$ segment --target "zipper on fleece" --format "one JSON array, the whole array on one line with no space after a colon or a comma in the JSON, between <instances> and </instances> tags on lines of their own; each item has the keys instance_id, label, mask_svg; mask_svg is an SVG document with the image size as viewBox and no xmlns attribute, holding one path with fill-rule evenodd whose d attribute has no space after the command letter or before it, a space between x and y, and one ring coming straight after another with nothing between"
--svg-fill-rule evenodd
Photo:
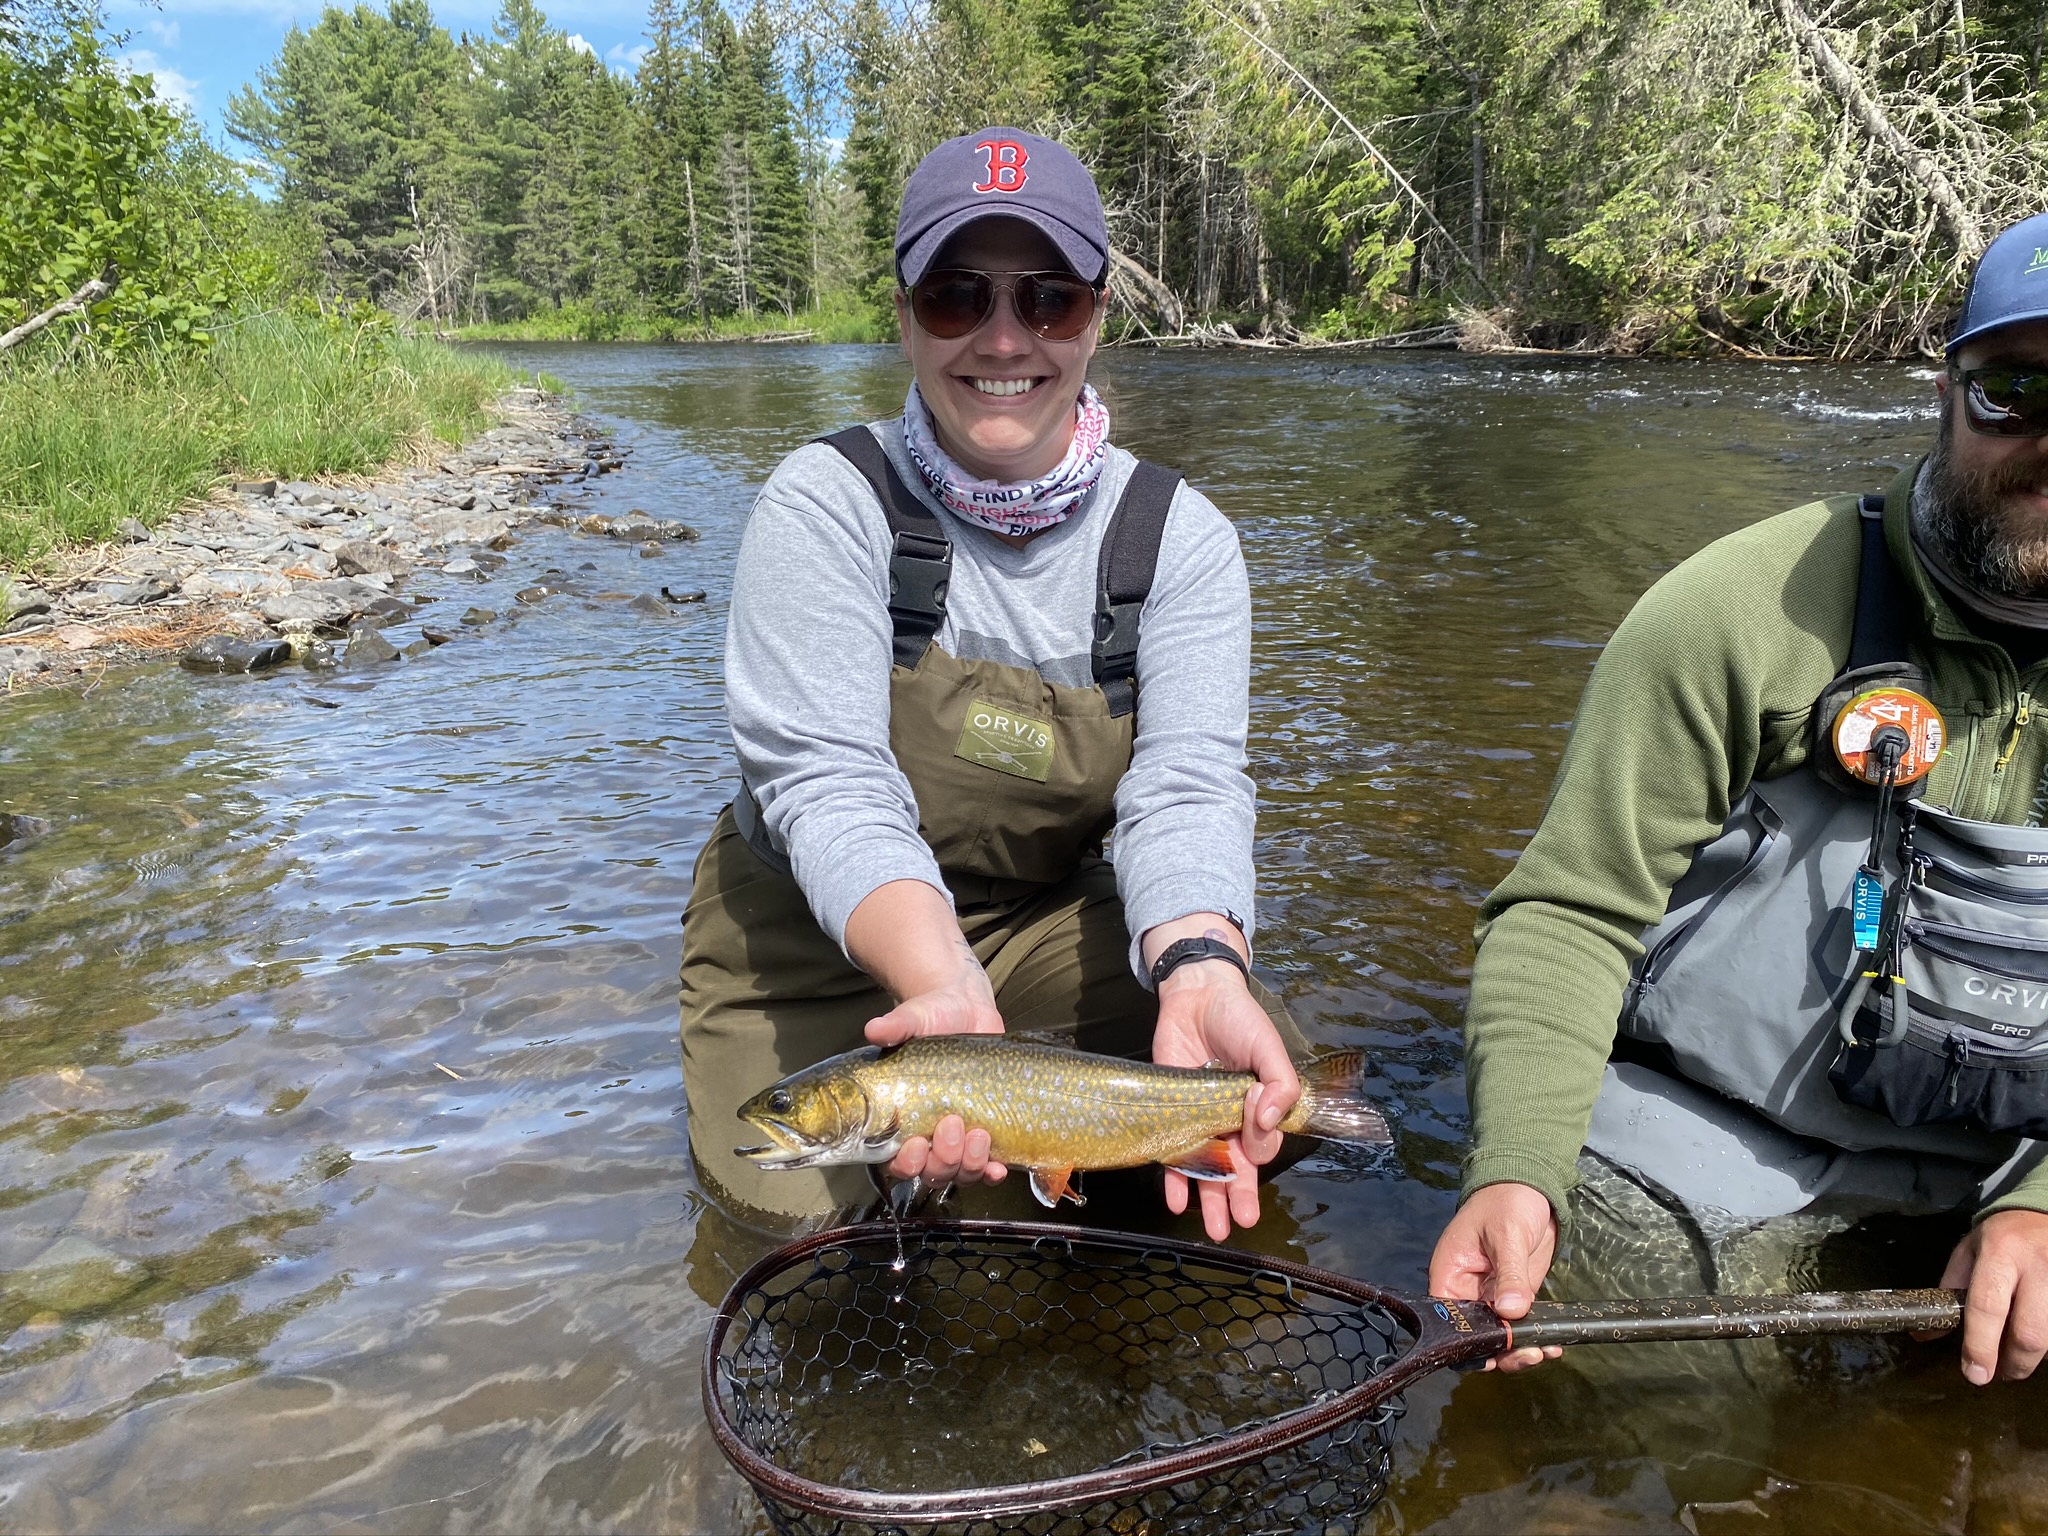
<instances>
[{"instance_id":1,"label":"zipper on fleece","mask_svg":"<svg viewBox=\"0 0 2048 1536\"><path fill-rule=\"evenodd\" d=\"M2022 733L2032 718L2032 695L2027 691L2023 690L2017 693L2015 710L2008 739L2001 754L1994 764L1993 775L2000 775L2005 771L2017 749Z\"/></svg>"}]
</instances>

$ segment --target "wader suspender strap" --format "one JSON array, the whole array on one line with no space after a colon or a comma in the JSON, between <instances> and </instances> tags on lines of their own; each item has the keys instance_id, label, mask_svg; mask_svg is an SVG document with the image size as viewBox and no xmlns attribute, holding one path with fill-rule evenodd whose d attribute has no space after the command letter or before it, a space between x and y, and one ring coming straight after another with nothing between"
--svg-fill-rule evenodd
<instances>
[{"instance_id":1,"label":"wader suspender strap","mask_svg":"<svg viewBox=\"0 0 2048 1536\"><path fill-rule=\"evenodd\" d=\"M1883 522L1884 496L1864 495L1859 504L1862 539L1858 593L1851 649L1845 672L1883 663L1903 662L1908 658L1902 615L1906 610L1907 593L1888 551Z\"/></svg>"},{"instance_id":2,"label":"wader suspender strap","mask_svg":"<svg viewBox=\"0 0 2048 1536\"><path fill-rule=\"evenodd\" d=\"M1142 460L1135 467L1101 547L1094 641L1091 650L1092 677L1106 695L1112 717L1130 714L1136 707L1136 674L1141 610L1153 584L1166 520L1182 478L1179 472Z\"/></svg>"},{"instance_id":3,"label":"wader suspender strap","mask_svg":"<svg viewBox=\"0 0 2048 1536\"><path fill-rule=\"evenodd\" d=\"M893 629L893 659L896 665L914 669L943 622L953 551L935 516L909 492L873 433L858 424L821 439L852 463L874 489L895 539L891 558L888 607Z\"/></svg>"},{"instance_id":4,"label":"wader suspender strap","mask_svg":"<svg viewBox=\"0 0 2048 1536\"><path fill-rule=\"evenodd\" d=\"M1101 545L1091 662L1092 677L1108 698L1112 717L1133 712L1140 613L1151 589L1167 516L1182 478L1178 472L1140 460L1126 486ZM873 488L894 534L889 601L895 664L914 669L943 622L953 551L936 517L909 492L873 433L857 425L820 439L852 463Z\"/></svg>"}]
</instances>

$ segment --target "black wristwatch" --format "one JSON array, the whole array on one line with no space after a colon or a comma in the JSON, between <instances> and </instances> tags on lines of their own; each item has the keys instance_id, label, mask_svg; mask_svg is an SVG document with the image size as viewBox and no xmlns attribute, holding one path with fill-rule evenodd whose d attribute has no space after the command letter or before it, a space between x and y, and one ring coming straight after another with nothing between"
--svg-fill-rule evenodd
<instances>
[{"instance_id":1,"label":"black wristwatch","mask_svg":"<svg viewBox=\"0 0 2048 1536\"><path fill-rule=\"evenodd\" d=\"M1226 961L1250 979L1247 962L1234 947L1224 941L1203 936L1186 938L1173 942L1159 956L1150 969L1150 979L1155 989L1176 969L1182 965L1200 960L1217 959Z\"/></svg>"}]
</instances>

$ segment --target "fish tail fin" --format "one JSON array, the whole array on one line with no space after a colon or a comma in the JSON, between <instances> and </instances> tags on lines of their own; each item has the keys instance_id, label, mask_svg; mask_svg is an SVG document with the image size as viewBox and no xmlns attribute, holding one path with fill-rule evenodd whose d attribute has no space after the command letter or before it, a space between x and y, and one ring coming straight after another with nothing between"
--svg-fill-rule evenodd
<instances>
[{"instance_id":1,"label":"fish tail fin","mask_svg":"<svg viewBox=\"0 0 2048 1536\"><path fill-rule=\"evenodd\" d=\"M1365 1098L1364 1083L1371 1071L1366 1053L1354 1050L1322 1056L1299 1067L1303 1090L1301 1101L1284 1122L1281 1129L1355 1143L1387 1143L1393 1139L1384 1115Z\"/></svg>"}]
</instances>

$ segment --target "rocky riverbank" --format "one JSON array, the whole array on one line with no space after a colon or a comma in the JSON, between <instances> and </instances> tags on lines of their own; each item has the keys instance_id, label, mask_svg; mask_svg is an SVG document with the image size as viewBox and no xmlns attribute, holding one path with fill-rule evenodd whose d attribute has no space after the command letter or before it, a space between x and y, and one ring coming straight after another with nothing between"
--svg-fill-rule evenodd
<instances>
[{"instance_id":1,"label":"rocky riverbank","mask_svg":"<svg viewBox=\"0 0 2048 1536\"><path fill-rule=\"evenodd\" d=\"M498 402L502 423L464 447L368 481L236 483L152 530L130 523L125 542L81 552L43 580L0 580L0 693L91 679L113 664L176 653L193 670L250 671L294 661L316 668L384 663L400 654L378 631L414 611L403 599L407 577L426 569L484 581L524 524L542 522L640 543L648 554L696 534L684 524L639 515L584 517L556 502L549 488L582 484L623 467L624 451L544 392L521 387Z\"/></svg>"}]
</instances>

